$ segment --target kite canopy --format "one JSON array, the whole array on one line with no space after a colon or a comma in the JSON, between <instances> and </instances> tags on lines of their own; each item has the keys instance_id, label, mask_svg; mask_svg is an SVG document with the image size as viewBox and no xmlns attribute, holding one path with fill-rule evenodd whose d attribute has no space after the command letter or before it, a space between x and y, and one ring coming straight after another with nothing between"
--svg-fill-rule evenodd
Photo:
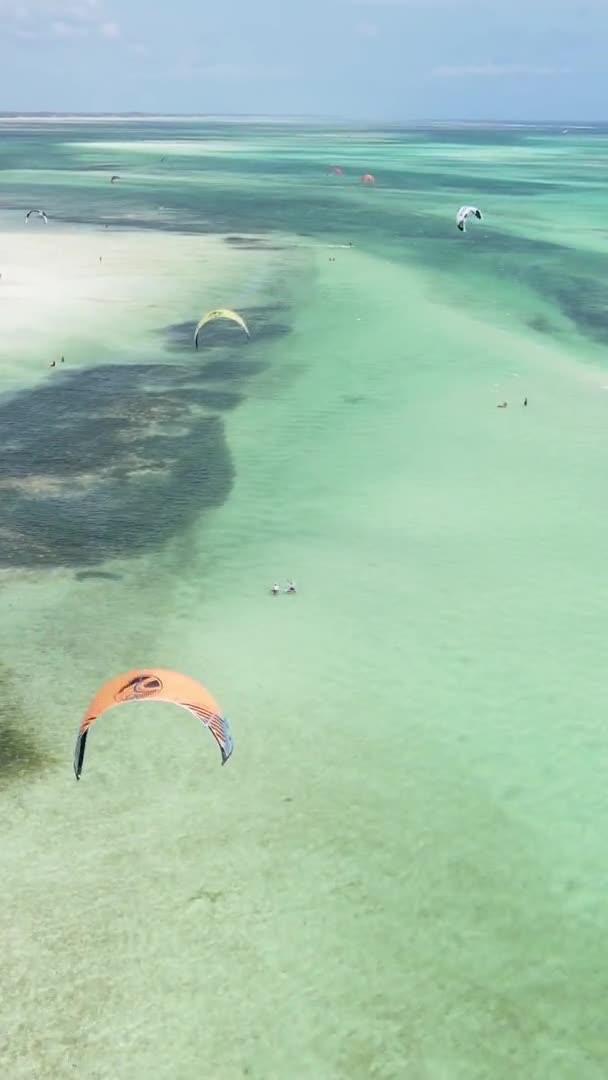
<instances>
[{"instance_id":1,"label":"kite canopy","mask_svg":"<svg viewBox=\"0 0 608 1080\"><path fill-rule=\"evenodd\" d=\"M464 206L459 209L456 218L457 226L460 231L465 232L466 230L466 220L470 217L476 217L479 221L483 220L481 212L478 208L471 206Z\"/></svg>"},{"instance_id":2,"label":"kite canopy","mask_svg":"<svg viewBox=\"0 0 608 1080\"><path fill-rule=\"evenodd\" d=\"M374 175L369 173L365 173L360 178L360 182L363 184L368 184L375 185L376 181Z\"/></svg>"},{"instance_id":3,"label":"kite canopy","mask_svg":"<svg viewBox=\"0 0 608 1080\"><path fill-rule=\"evenodd\" d=\"M213 321L224 319L230 320L236 322L245 332L249 339L250 335L247 325L242 317L236 312L230 309L215 309L205 314L197 324L194 335L194 343L196 348L198 348L198 337L201 330L205 325Z\"/></svg>"},{"instance_id":4,"label":"kite canopy","mask_svg":"<svg viewBox=\"0 0 608 1080\"><path fill-rule=\"evenodd\" d=\"M48 218L46 214L43 210L39 209L32 209L27 212L25 219L27 223L31 215L37 215L41 217L45 223L48 223Z\"/></svg>"},{"instance_id":5,"label":"kite canopy","mask_svg":"<svg viewBox=\"0 0 608 1080\"><path fill-rule=\"evenodd\" d=\"M208 728L219 745L223 765L233 752L233 742L228 721L222 715L219 705L203 685L189 676L163 668L143 668L133 670L112 678L101 687L93 699L82 720L77 737L74 758L74 768L76 779L80 778L83 766L87 738L90 728L100 715L117 705L138 701L154 700L176 704L190 711Z\"/></svg>"}]
</instances>

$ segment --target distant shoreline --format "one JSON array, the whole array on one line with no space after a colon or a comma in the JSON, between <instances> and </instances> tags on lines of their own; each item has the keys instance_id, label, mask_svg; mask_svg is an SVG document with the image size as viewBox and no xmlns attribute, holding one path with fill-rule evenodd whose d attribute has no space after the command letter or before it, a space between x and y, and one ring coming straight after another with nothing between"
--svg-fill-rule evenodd
<instances>
[{"instance_id":1,"label":"distant shoreline","mask_svg":"<svg viewBox=\"0 0 608 1080\"><path fill-rule=\"evenodd\" d=\"M7 124L36 121L49 124L71 122L78 123L82 122L97 123L127 122L184 123L191 122L222 123L311 124L319 126L336 126L347 129L365 129L416 130L421 128L444 129L500 129L549 130L566 128L570 131L594 130L608 127L608 121L536 121L460 120L456 119L400 121L375 119L364 120L351 118L309 115L223 114L166 114L127 112L121 113L37 112L23 112L0 111L0 124Z\"/></svg>"}]
</instances>

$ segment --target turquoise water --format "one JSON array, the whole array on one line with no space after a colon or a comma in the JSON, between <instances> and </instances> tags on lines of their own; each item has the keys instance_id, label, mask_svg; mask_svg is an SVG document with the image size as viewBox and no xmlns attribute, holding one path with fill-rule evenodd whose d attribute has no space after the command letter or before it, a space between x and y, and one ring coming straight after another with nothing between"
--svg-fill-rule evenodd
<instances>
[{"instance_id":1,"label":"turquoise water","mask_svg":"<svg viewBox=\"0 0 608 1080\"><path fill-rule=\"evenodd\" d=\"M303 1079L605 1077L606 915L606 689L600 645L608 624L603 580L608 528L601 513L607 465L605 340L608 334L605 133L543 130L356 131L265 125L87 123L9 126L0 143L0 198L5 240L0 298L5 331L0 372L2 879L10 884L2 918L1 1014L8 1075L15 1077ZM70 760L79 717L102 679L143 662L179 668L204 680L232 718L236 751L226 769L187 714L148 706L111 713L93 730L82 782L74 783ZM236 306L251 324L251 345L229 327L210 331L205 350L192 351L190 334L202 310L217 305ZM458 234L454 212L466 201L480 205L485 220ZM293 575L299 595L271 600L268 585ZM17 259L21 278L39 274L31 299L18 306ZM50 226L24 227L21 214L43 204ZM34 314L52 292L53 301L40 329ZM368 170L377 177L375 190L356 182ZM325 175L330 164L343 165L345 179ZM64 370L47 366L64 353Z\"/></svg>"}]
</instances>

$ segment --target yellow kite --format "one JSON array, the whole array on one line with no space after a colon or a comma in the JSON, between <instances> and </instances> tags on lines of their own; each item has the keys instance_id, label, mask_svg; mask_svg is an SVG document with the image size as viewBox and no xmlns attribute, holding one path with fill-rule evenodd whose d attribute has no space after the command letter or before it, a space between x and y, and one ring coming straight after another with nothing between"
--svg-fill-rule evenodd
<instances>
[{"instance_id":1,"label":"yellow kite","mask_svg":"<svg viewBox=\"0 0 608 1080\"><path fill-rule=\"evenodd\" d=\"M221 319L226 319L236 322L245 332L248 338L251 337L248 328L243 318L237 313L230 309L215 309L205 314L197 324L194 335L194 343L196 348L198 348L198 337L201 330L208 323Z\"/></svg>"}]
</instances>

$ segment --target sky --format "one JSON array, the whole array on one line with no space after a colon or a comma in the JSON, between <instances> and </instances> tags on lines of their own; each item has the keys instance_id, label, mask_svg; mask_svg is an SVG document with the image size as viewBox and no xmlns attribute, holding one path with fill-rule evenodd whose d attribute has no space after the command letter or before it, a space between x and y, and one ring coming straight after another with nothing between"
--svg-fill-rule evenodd
<instances>
[{"instance_id":1,"label":"sky","mask_svg":"<svg viewBox=\"0 0 608 1080\"><path fill-rule=\"evenodd\" d=\"M127 112L213 114L265 114L321 116L354 120L401 122L444 119L516 121L608 121L608 0L397 0L156 0L0 0L0 111Z\"/></svg>"}]
</instances>

